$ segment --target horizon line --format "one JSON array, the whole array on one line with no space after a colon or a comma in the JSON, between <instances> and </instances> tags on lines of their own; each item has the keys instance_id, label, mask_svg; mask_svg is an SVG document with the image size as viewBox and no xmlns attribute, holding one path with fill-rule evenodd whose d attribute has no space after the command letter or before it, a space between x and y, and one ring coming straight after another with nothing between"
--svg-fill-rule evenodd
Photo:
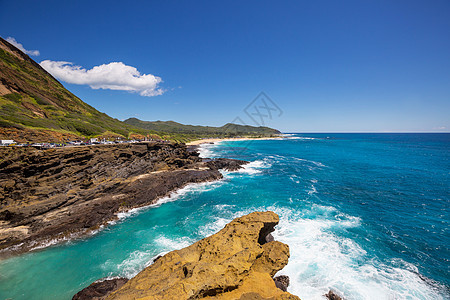
<instances>
[{"instance_id":1,"label":"horizon line","mask_svg":"<svg viewBox=\"0 0 450 300\"><path fill-rule=\"evenodd\" d=\"M292 131L290 132L280 131L284 134L296 134L294 133L300 134L319 133L368 133L387 133L385 134L394 133L443 133L447 134L450 133L450 131L320 131L300 132L294 132Z\"/></svg>"}]
</instances>

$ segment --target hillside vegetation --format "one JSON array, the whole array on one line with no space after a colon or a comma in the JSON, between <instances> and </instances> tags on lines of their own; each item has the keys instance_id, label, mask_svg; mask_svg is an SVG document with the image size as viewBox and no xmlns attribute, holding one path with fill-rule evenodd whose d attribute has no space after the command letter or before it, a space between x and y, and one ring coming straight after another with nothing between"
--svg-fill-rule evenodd
<instances>
[{"instance_id":1,"label":"hillside vegetation","mask_svg":"<svg viewBox=\"0 0 450 300\"><path fill-rule=\"evenodd\" d=\"M258 127L228 123L226 125L219 127L187 125L182 124L172 121L143 121L136 118L130 118L124 121L126 123L144 129L171 134L177 134L178 136L191 139L209 137L227 137L248 136L265 137L278 135L282 132L268 127Z\"/></svg>"}]
</instances>

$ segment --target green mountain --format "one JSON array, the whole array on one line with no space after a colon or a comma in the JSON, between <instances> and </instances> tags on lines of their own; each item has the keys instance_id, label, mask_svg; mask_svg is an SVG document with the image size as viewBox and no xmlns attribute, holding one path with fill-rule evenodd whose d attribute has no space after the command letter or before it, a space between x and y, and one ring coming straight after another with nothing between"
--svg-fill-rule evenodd
<instances>
[{"instance_id":1,"label":"green mountain","mask_svg":"<svg viewBox=\"0 0 450 300\"><path fill-rule=\"evenodd\" d=\"M130 118L124 121L126 123L144 129L167 133L168 134L176 134L188 137L224 137L247 136L273 136L278 135L282 132L268 127L258 127L228 123L225 126L218 127L187 125L182 124L172 121L143 121L136 118Z\"/></svg>"},{"instance_id":2,"label":"green mountain","mask_svg":"<svg viewBox=\"0 0 450 300\"><path fill-rule=\"evenodd\" d=\"M28 56L11 44L0 37L0 139L14 139L18 141L60 141L70 138L100 136L117 136L128 137L134 134L148 135L149 131L129 125L98 111L78 98L70 92L50 74Z\"/></svg>"}]
</instances>

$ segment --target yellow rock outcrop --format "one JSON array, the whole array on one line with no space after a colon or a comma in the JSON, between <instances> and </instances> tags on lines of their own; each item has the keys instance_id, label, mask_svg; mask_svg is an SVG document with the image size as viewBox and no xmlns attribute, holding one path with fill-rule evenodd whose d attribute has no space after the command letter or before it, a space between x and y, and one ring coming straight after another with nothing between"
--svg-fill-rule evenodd
<instances>
[{"instance_id":1,"label":"yellow rock outcrop","mask_svg":"<svg viewBox=\"0 0 450 300\"><path fill-rule=\"evenodd\" d=\"M266 237L273 229L280 219L277 214L269 212L255 212L234 220L217 233L199 241L183 249L173 251L157 259L155 263L145 269L119 289L110 295L107 299L197 299L201 298L216 299L299 299L298 297L277 288L272 277L288 263L289 253L289 247L285 244L275 241L266 242Z\"/></svg>"}]
</instances>

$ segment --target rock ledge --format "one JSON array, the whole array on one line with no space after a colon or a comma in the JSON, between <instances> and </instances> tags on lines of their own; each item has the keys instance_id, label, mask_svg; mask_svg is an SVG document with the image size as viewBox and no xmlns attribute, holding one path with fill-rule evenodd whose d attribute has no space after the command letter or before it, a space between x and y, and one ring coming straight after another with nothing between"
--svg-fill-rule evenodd
<instances>
[{"instance_id":1,"label":"rock ledge","mask_svg":"<svg viewBox=\"0 0 450 300\"><path fill-rule=\"evenodd\" d=\"M296 296L277 288L273 276L288 263L289 253L288 245L275 241L266 241L265 236L271 232L279 220L278 214L268 211L266 212L255 212L236 219L225 226L222 230L183 249L173 251L163 256L115 291L108 295L105 299L199 299L203 298L214 299L299 299Z\"/></svg>"}]
</instances>

